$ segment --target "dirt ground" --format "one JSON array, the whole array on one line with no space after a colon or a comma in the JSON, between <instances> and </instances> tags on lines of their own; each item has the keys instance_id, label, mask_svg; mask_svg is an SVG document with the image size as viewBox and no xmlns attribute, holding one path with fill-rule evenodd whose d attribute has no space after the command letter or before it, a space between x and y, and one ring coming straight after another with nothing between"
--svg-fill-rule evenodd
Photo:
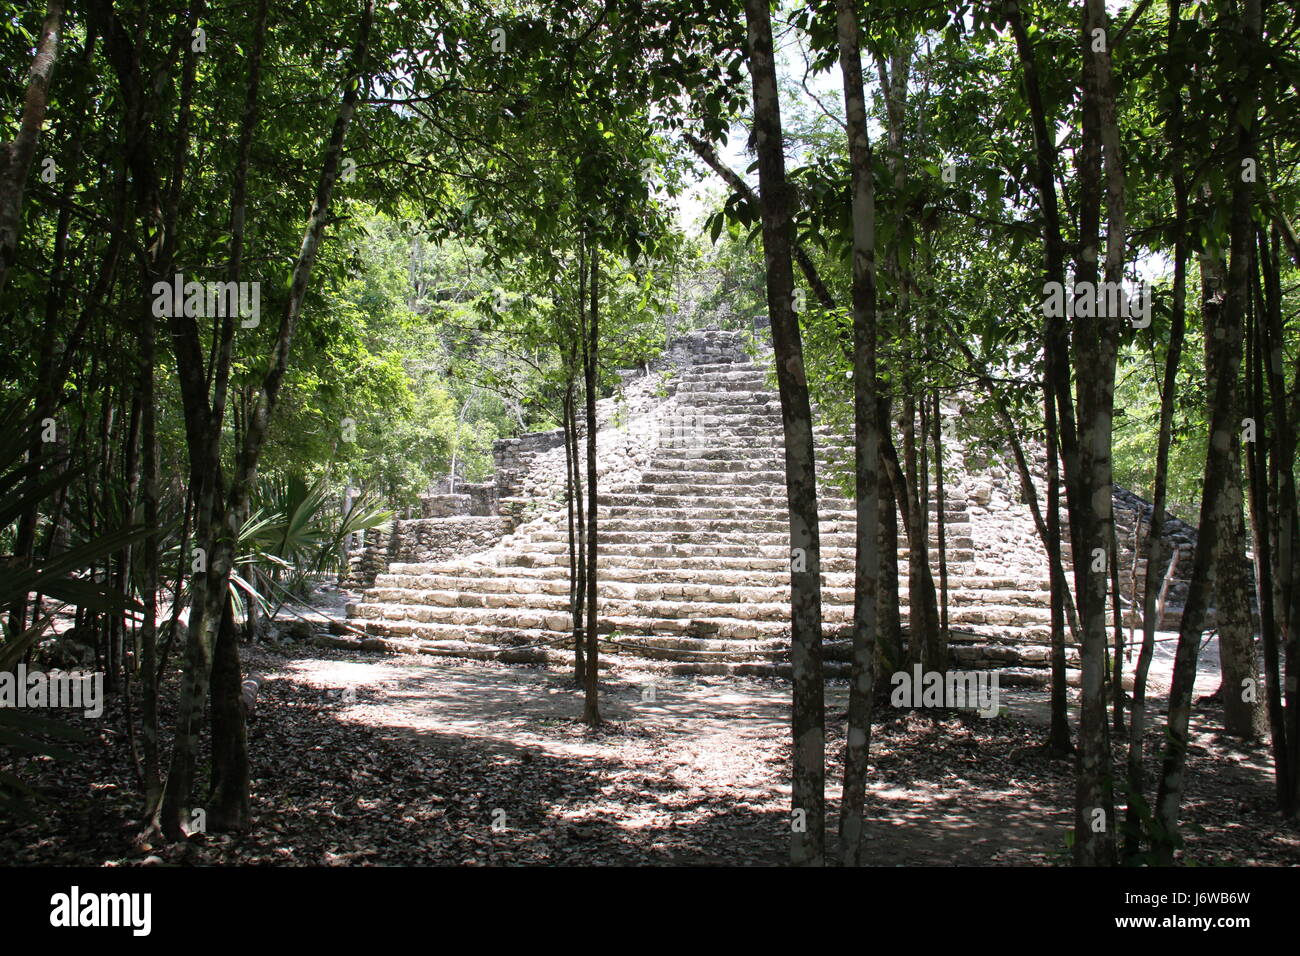
<instances>
[{"instance_id":1,"label":"dirt ground","mask_svg":"<svg viewBox=\"0 0 1300 956\"><path fill-rule=\"evenodd\" d=\"M729 677L673 677L624 669L602 680L604 727L594 732L578 722L583 703L568 674L538 667L362 654L295 644L281 649L249 649L247 665L267 677L249 733L256 828L246 835L198 834L189 846L153 846L137 841L139 805L120 714L93 723L94 739L74 764L37 759L26 770L47 798L37 821L0 830L0 854L13 863L166 864L782 864L789 842L789 683ZM949 711L885 711L874 724L869 799L869 854L875 865L1052 865L1066 862L1074 775L1069 761L1049 760L1041 748L1046 698L1036 690L1003 691L1006 715L990 719ZM1192 863L1239 865L1300 863L1300 828L1282 823L1273 811L1271 763L1263 746L1243 747L1213 734L1219 713L1208 701L1197 716L1185 813ZM847 690L828 685L828 833L833 844Z\"/></svg>"}]
</instances>

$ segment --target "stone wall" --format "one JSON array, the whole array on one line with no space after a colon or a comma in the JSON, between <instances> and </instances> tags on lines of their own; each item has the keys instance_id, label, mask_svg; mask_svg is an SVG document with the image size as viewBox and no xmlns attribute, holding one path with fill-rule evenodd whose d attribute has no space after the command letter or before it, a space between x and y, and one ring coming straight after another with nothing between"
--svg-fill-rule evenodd
<instances>
[{"instance_id":1,"label":"stone wall","mask_svg":"<svg viewBox=\"0 0 1300 956\"><path fill-rule=\"evenodd\" d=\"M1048 560L1028 505L1023 499L1020 481L1010 450L986 463L979 455L967 460L959 442L953 441L954 460L946 460L948 475L966 501L972 529L976 574L1003 575L1027 581L1042 580ZM1116 523L1121 602L1126 612L1133 598L1134 549L1133 534L1138 514L1142 515L1144 529L1149 529L1152 505L1129 490L1115 484L1112 489L1112 501ZM1162 627L1175 626L1190 583L1191 558L1196 542L1196 529L1168 514L1162 533L1163 544L1160 571L1162 581L1175 549L1181 549L1181 560L1175 568L1168 594L1168 603ZM1039 495L1039 512L1046 516L1046 453L1041 443L1023 443ZM1062 489L1062 553L1068 573L1072 567L1070 542ZM1144 530L1137 569L1137 597L1140 602L1144 583L1146 535Z\"/></svg>"},{"instance_id":2,"label":"stone wall","mask_svg":"<svg viewBox=\"0 0 1300 956\"><path fill-rule=\"evenodd\" d=\"M494 442L493 455L495 466L495 483L497 500L520 496L524 482L538 456L553 449L563 449L564 439L563 429L544 432L526 433L515 438L501 439Z\"/></svg>"},{"instance_id":3,"label":"stone wall","mask_svg":"<svg viewBox=\"0 0 1300 956\"><path fill-rule=\"evenodd\" d=\"M1113 495L1121 576L1121 589L1127 594L1131 585L1134 557L1134 535L1139 517L1142 523L1142 532L1138 545L1144 559L1153 511L1152 504L1129 490L1116 486ZM1175 567L1168 593L1168 602L1178 608L1185 605L1189 587L1198 530L1167 512L1162 529L1162 557L1160 572L1163 580L1176 549L1181 552L1179 562ZM1143 560L1138 566L1137 593L1140 599L1143 592L1145 565Z\"/></svg>"},{"instance_id":4,"label":"stone wall","mask_svg":"<svg viewBox=\"0 0 1300 956\"><path fill-rule=\"evenodd\" d=\"M411 563L436 561L468 556L489 550L510 531L508 520L498 516L459 516L403 520L395 519L389 531L367 530L364 546L349 553L348 583L357 586L368 587L372 585L377 574L384 572L389 564L395 562Z\"/></svg>"},{"instance_id":5,"label":"stone wall","mask_svg":"<svg viewBox=\"0 0 1300 956\"><path fill-rule=\"evenodd\" d=\"M470 515L470 496L466 494L457 494L444 493L421 496L420 500L421 504L421 518L437 518L466 515Z\"/></svg>"},{"instance_id":6,"label":"stone wall","mask_svg":"<svg viewBox=\"0 0 1300 956\"><path fill-rule=\"evenodd\" d=\"M744 362L750 359L746 350L746 338L743 333L710 329L705 329L690 333L669 343L663 353L649 364L649 371L662 371L670 369L683 369L698 365L731 364Z\"/></svg>"},{"instance_id":7,"label":"stone wall","mask_svg":"<svg viewBox=\"0 0 1300 956\"><path fill-rule=\"evenodd\" d=\"M420 497L422 518L435 518L455 516L492 516L498 514L497 499L497 488L495 482L478 483L462 483L456 486L458 490L454 493L441 492Z\"/></svg>"}]
</instances>

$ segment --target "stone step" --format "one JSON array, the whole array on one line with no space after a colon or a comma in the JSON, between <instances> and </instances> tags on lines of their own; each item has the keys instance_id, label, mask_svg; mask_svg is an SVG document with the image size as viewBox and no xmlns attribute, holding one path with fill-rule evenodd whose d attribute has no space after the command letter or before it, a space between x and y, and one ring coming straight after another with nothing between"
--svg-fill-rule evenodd
<instances>
[{"instance_id":1,"label":"stone step","mask_svg":"<svg viewBox=\"0 0 1300 956\"><path fill-rule=\"evenodd\" d=\"M771 458L781 458L785 444L780 439L780 421L772 418L758 419L746 416L718 419L703 425L699 419L665 418L650 436L657 444L651 454L657 457L683 448L706 447L741 447L750 446L756 449L756 455Z\"/></svg>"},{"instance_id":2,"label":"stone step","mask_svg":"<svg viewBox=\"0 0 1300 956\"><path fill-rule=\"evenodd\" d=\"M543 647L502 647L468 644L459 649L452 640L422 640L404 636L395 638L371 637L361 640L325 635L317 638L330 646L395 653L464 657L512 663L539 663L562 668L572 667L573 653L570 649L559 650L560 644ZM680 655L694 660L654 660L628 642L621 641L616 646L602 640L598 664L601 669L616 669L625 663L634 661L638 670L682 676L735 676L791 679L792 665L781 660L735 661L720 659L684 652ZM1040 665L1008 666L985 664L977 658L964 664L968 668L997 669L1000 687L1042 687L1051 679L1048 670ZM847 679L852 669L833 645L827 645L823 671L826 679ZM1072 666L1067 672L1067 682L1077 687L1080 674ZM555 635L554 641L570 635Z\"/></svg>"},{"instance_id":3,"label":"stone step","mask_svg":"<svg viewBox=\"0 0 1300 956\"><path fill-rule=\"evenodd\" d=\"M642 481L627 489L617 492L620 504L634 504L640 501L648 501L652 503L654 498L673 497L687 498L698 497L714 497L725 500L730 504L755 500L769 500L784 513L787 499L784 485L761 483L719 482L702 481L689 483ZM853 507L851 499L840 494L838 488L823 486L819 496L819 508L848 510Z\"/></svg>"},{"instance_id":4,"label":"stone step","mask_svg":"<svg viewBox=\"0 0 1300 956\"><path fill-rule=\"evenodd\" d=\"M717 496L672 496L668 494L647 494L638 497L624 492L603 497L597 513L602 519L619 520L641 520L648 525L666 520L733 520L740 528L749 527L749 522L774 522L785 527L789 521L785 513L785 498L756 498ZM823 528L832 523L844 527L853 528L857 510L842 498L823 497L818 503L818 521ZM944 521L944 529L948 537L970 535L972 527L969 514L953 514ZM939 536L939 524L933 515L927 525L931 538Z\"/></svg>"},{"instance_id":5,"label":"stone step","mask_svg":"<svg viewBox=\"0 0 1300 956\"><path fill-rule=\"evenodd\" d=\"M619 491L623 495L662 495L691 497L703 494L732 498L750 497L772 499L784 510L788 494L783 480L772 481L755 478L743 472L725 471L705 471L700 473L680 472L643 472L640 481ZM820 488L819 500L833 507L849 507L853 499L842 485L824 472L818 475ZM968 517L970 512L965 503L946 503L943 514L950 519ZM932 503L927 510L931 521L940 513Z\"/></svg>"},{"instance_id":6,"label":"stone step","mask_svg":"<svg viewBox=\"0 0 1300 956\"><path fill-rule=\"evenodd\" d=\"M767 366L749 361L742 362L692 365L679 371L675 378L679 381L710 380L749 376L766 376Z\"/></svg>"},{"instance_id":7,"label":"stone step","mask_svg":"<svg viewBox=\"0 0 1300 956\"><path fill-rule=\"evenodd\" d=\"M393 563L386 576L416 579L431 576L460 581L502 579L527 591L529 582L563 582L567 589L568 573L567 566L527 567L454 562ZM1049 593L1046 581L1020 577L952 574L949 579L952 594L967 591L976 594L991 590L1027 595L1026 601L1036 596L1046 602ZM690 569L689 580L694 583L783 587L789 584L789 569L784 564L777 570L722 570ZM680 578L666 578L662 571L653 569L612 568L602 573L600 580L633 583L656 583L666 580L685 579L685 571ZM846 588L852 585L852 571L842 572L823 572L822 579L824 586ZM905 576L900 590L905 597L907 590ZM432 584L428 587L450 587L446 584ZM1015 603L1004 599L1001 603Z\"/></svg>"},{"instance_id":8,"label":"stone step","mask_svg":"<svg viewBox=\"0 0 1300 956\"><path fill-rule=\"evenodd\" d=\"M658 467L660 462L678 457L715 460L724 453L735 453L737 449L749 449L740 457L768 468L781 468L784 458L784 443L778 438L773 438L766 428L737 426L732 428L709 431L666 432L659 435L651 466ZM838 467L847 475L853 460L852 446L818 444L815 449L818 472Z\"/></svg>"},{"instance_id":9,"label":"stone step","mask_svg":"<svg viewBox=\"0 0 1300 956\"><path fill-rule=\"evenodd\" d=\"M676 433L706 435L745 432L761 433L774 437L780 437L782 428L779 410L767 405L755 404L746 406L730 404L726 405L691 407L680 407L665 415L660 421L660 434Z\"/></svg>"},{"instance_id":10,"label":"stone step","mask_svg":"<svg viewBox=\"0 0 1300 956\"><path fill-rule=\"evenodd\" d=\"M748 534L786 534L790 526L789 519L782 515L773 515L772 509L758 509L734 505L703 508L639 508L629 505L611 505L598 510L598 528L607 531L682 532L700 536L737 531ZM856 524L854 513L846 509L820 510L818 524L823 534L847 534L852 538ZM944 525L950 547L956 539L968 535L971 529L969 522L952 522ZM931 523L928 529L930 540L937 539L939 525ZM560 523L546 526L567 533L567 517ZM906 535L900 535L900 541L906 541ZM957 547L974 547L969 543Z\"/></svg>"},{"instance_id":11,"label":"stone step","mask_svg":"<svg viewBox=\"0 0 1300 956\"><path fill-rule=\"evenodd\" d=\"M368 590L362 603L349 607L349 614L364 619L402 620L463 625L490 624L526 628L565 629L569 605L567 595L536 593L521 595L376 587ZM738 600L724 589L709 598L691 599L685 586L675 589L670 586L659 591L659 599L643 600L627 596L626 590L616 587L603 589L598 601L601 619L641 622L628 627L633 631L644 629L649 633L683 633L706 637L708 633L690 629L699 621L723 622L730 629L719 637L742 637L737 622L776 626L777 630L761 632L773 637L783 635L789 624L789 602L771 599L771 594L757 594L758 599ZM949 608L949 620L952 625L1021 628L1051 623L1049 609L1028 605L995 605L986 601L974 606L957 605ZM828 625L846 625L852 621L851 595L842 593L843 602L823 601L823 622Z\"/></svg>"},{"instance_id":12,"label":"stone step","mask_svg":"<svg viewBox=\"0 0 1300 956\"><path fill-rule=\"evenodd\" d=\"M572 622L569 616L562 612L498 609L450 608L428 605L415 606L362 604L356 607L356 618L376 622L374 629L367 625L368 632L394 636L404 635L417 636L430 633L430 625L446 625L470 627L493 626L499 628L564 633ZM598 631L608 634L620 633L702 637L743 641L767 638L778 639L788 636L789 622L730 618L684 618L608 615L601 613ZM397 614L396 608L408 613Z\"/></svg>"},{"instance_id":13,"label":"stone step","mask_svg":"<svg viewBox=\"0 0 1300 956\"><path fill-rule=\"evenodd\" d=\"M674 464L662 466L657 462L641 474L641 486L674 485L695 488L719 486L723 484L743 487L776 488L785 489L785 477L782 470L760 470L756 467L752 468L719 469L715 468L696 470Z\"/></svg>"},{"instance_id":14,"label":"stone step","mask_svg":"<svg viewBox=\"0 0 1300 956\"><path fill-rule=\"evenodd\" d=\"M732 373L732 377L711 379L704 377L694 377L677 381L674 393L679 403L705 405L717 402L779 401L779 395L775 390L770 390L762 373L745 373Z\"/></svg>"},{"instance_id":15,"label":"stone step","mask_svg":"<svg viewBox=\"0 0 1300 956\"><path fill-rule=\"evenodd\" d=\"M598 525L599 549L620 555L628 545L664 545L671 549L673 545L692 544L704 546L733 545L741 547L741 553L754 553L754 547L779 549L780 553L785 553L789 543L788 532L782 527L759 532L751 530L727 531L711 531L706 535L690 528L698 522L691 519L650 521L635 519L612 518ZM567 551L569 538L566 527L529 532L528 550L549 552ZM851 551L855 546L855 537L851 531L837 531L823 521L820 542L823 550ZM971 537L949 534L946 543L946 553L950 556L974 552ZM937 562L937 535L931 532L931 549ZM907 557L907 548L900 547L900 557ZM616 522L623 527L612 527Z\"/></svg>"},{"instance_id":16,"label":"stone step","mask_svg":"<svg viewBox=\"0 0 1300 956\"><path fill-rule=\"evenodd\" d=\"M649 538L651 532L645 529L603 529L609 536L599 535L598 558L645 557L684 558L697 557L724 557L737 558L758 557L790 560L790 548L785 531L778 528L766 532L728 532L711 528L706 536L703 529L694 530L690 521L662 522L659 533L660 541ZM531 559L566 555L568 548L567 535L552 531L553 540L533 540L528 543L526 552L519 554L518 563L527 565ZM822 529L822 559L853 559L853 538L851 534ZM954 563L974 560L974 551L969 548L951 547L947 549L947 561ZM667 532L679 532L682 540L663 539ZM626 530L628 541L613 537L620 530ZM908 558L907 548L899 547L899 560ZM931 557L931 564L937 564L938 556L936 552ZM735 536L739 540L721 540L726 536Z\"/></svg>"},{"instance_id":17,"label":"stone step","mask_svg":"<svg viewBox=\"0 0 1300 956\"><path fill-rule=\"evenodd\" d=\"M532 599L532 595L569 596L568 575L542 578L508 574L510 568L493 568L495 575L413 574L379 574L370 590L399 589L431 594L450 595L440 602L421 597L419 603L458 603L455 595L470 594L482 597L505 596L509 600L496 602L519 604ZM785 602L789 599L789 582L773 576L769 582L755 583L750 576L733 575L731 580L710 581L691 578L626 580L620 575L603 575L598 583L603 594L628 600L732 601ZM1048 591L958 587L949 589L948 599L950 606L982 606L986 604L1013 606L1043 606L1049 598ZM822 599L826 603L850 604L853 599L852 576L848 574L823 575ZM902 586L899 600L907 601L908 589Z\"/></svg>"},{"instance_id":18,"label":"stone step","mask_svg":"<svg viewBox=\"0 0 1300 956\"><path fill-rule=\"evenodd\" d=\"M696 489L692 494L671 494L657 491L643 494L633 494L622 492L598 494L598 505L611 507L617 514L638 509L650 513L648 517L657 517L660 511L683 511L687 512L721 510L730 513L740 511L752 512L755 518L784 514L786 509L786 495L768 496L712 493ZM853 506L846 499L823 495L818 502L819 514L831 516L853 516Z\"/></svg>"},{"instance_id":19,"label":"stone step","mask_svg":"<svg viewBox=\"0 0 1300 956\"><path fill-rule=\"evenodd\" d=\"M697 406L710 409L733 408L743 412L752 409L757 406L774 408L779 417L780 409L780 401L778 393L765 390L761 385L748 388L737 387L739 383L735 382L726 383L727 388L707 387L709 383L697 381L686 384L685 388L679 387L677 394L679 406Z\"/></svg>"},{"instance_id":20,"label":"stone step","mask_svg":"<svg viewBox=\"0 0 1300 956\"><path fill-rule=\"evenodd\" d=\"M698 556L619 554L604 553L598 557L598 566L602 569L619 567L637 569L656 569L670 574L681 568L688 574L702 569L719 570L780 570L788 573L790 568L789 556L771 557L702 555ZM549 553L534 552L520 555L511 562L520 567L567 566L567 555L560 551ZM833 572L851 571L854 565L852 554L845 551L822 556L822 570ZM931 569L936 571L937 563L931 560ZM901 572L904 577L907 571L904 567Z\"/></svg>"},{"instance_id":21,"label":"stone step","mask_svg":"<svg viewBox=\"0 0 1300 956\"><path fill-rule=\"evenodd\" d=\"M371 637L364 640L328 638L360 649L570 666L573 659L571 632L536 629L511 631L487 627L466 628L430 623L364 621L364 628ZM622 660L673 662L676 673L746 673L788 677L789 648L780 640L727 641L687 636L633 635L620 632L600 638L600 667L617 667ZM955 636L950 648L954 665L966 669L999 670L1000 686L1018 686L1031 680L1046 680L1048 664L1045 649L1032 645L980 641L972 634L964 642ZM847 677L852 642L845 636L824 638L823 647L825 677ZM1077 655L1067 655L1067 681L1077 685L1079 675Z\"/></svg>"},{"instance_id":22,"label":"stone step","mask_svg":"<svg viewBox=\"0 0 1300 956\"><path fill-rule=\"evenodd\" d=\"M722 473L744 474L761 472L765 476L776 475L772 480L784 485L783 463L779 455L761 456L739 452L733 447L728 446L701 450L659 449L646 474L668 471L687 473L693 478Z\"/></svg>"}]
</instances>

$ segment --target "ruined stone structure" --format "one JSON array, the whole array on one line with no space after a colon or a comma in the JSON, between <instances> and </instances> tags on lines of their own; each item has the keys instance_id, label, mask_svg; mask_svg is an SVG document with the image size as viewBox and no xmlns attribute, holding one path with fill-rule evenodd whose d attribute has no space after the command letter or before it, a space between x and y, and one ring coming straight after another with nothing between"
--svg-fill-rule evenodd
<instances>
[{"instance_id":1,"label":"ruined stone structure","mask_svg":"<svg viewBox=\"0 0 1300 956\"><path fill-rule=\"evenodd\" d=\"M788 671L789 560L779 400L767 381L766 355L750 358L740 333L701 331L679 338L650 368L622 373L622 393L598 405L601 654L618 661L633 658L683 672L779 674ZM354 574L366 588L362 601L347 609L353 624L373 637L367 645L513 661L563 663L571 660L567 518L563 503L564 449L558 431L498 442L495 493L500 515L444 517L402 522L353 558ZM962 667L1002 667L1007 681L1040 679L1049 656L1050 619L1046 558L1015 474L1000 465L968 466L961 445L947 447L944 522L949 583L948 604L954 660ZM827 673L847 673L847 629L852 612L853 518L851 504L823 477L820 501ZM1117 489L1123 604L1131 574L1132 526L1141 499ZM819 476L851 467L851 451L842 438L818 426ZM937 516L931 493L930 558L937 568ZM899 552L903 610L906 618L906 549ZM1171 544L1195 532L1177 522L1171 529Z\"/></svg>"}]
</instances>

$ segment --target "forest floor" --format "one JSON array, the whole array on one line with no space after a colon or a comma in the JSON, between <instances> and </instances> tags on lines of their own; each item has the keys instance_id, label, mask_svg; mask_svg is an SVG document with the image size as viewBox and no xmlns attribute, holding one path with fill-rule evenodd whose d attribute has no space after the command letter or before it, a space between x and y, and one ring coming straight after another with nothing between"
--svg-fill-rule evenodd
<instances>
[{"instance_id":1,"label":"forest floor","mask_svg":"<svg viewBox=\"0 0 1300 956\"><path fill-rule=\"evenodd\" d=\"M482 864L781 864L787 859L789 839L789 683L729 677L674 677L623 669L601 677L604 727L593 732L578 721L583 703L568 674L547 668L369 654L292 644L246 649L246 665L266 677L249 731L255 830L245 835L199 834L186 846L151 846L137 842L139 801L120 713L80 723L95 735L73 763L37 758L24 771L47 798L37 822L0 829L0 858L10 863L120 865L183 863L323 865ZM1049 759L1041 747L1045 696L1037 690L1003 691L1008 715L989 719L952 711L884 711L874 725L869 798L869 854L875 865L1049 865L1067 862L1065 835L1072 824L1073 774L1070 762ZM1201 865L1300 865L1300 827L1281 823L1274 812L1269 755L1263 746L1243 747L1214 733L1218 705L1204 701L1195 720L1184 818L1189 828L1189 860ZM828 834L834 835L847 689L828 684Z\"/></svg>"}]
</instances>

